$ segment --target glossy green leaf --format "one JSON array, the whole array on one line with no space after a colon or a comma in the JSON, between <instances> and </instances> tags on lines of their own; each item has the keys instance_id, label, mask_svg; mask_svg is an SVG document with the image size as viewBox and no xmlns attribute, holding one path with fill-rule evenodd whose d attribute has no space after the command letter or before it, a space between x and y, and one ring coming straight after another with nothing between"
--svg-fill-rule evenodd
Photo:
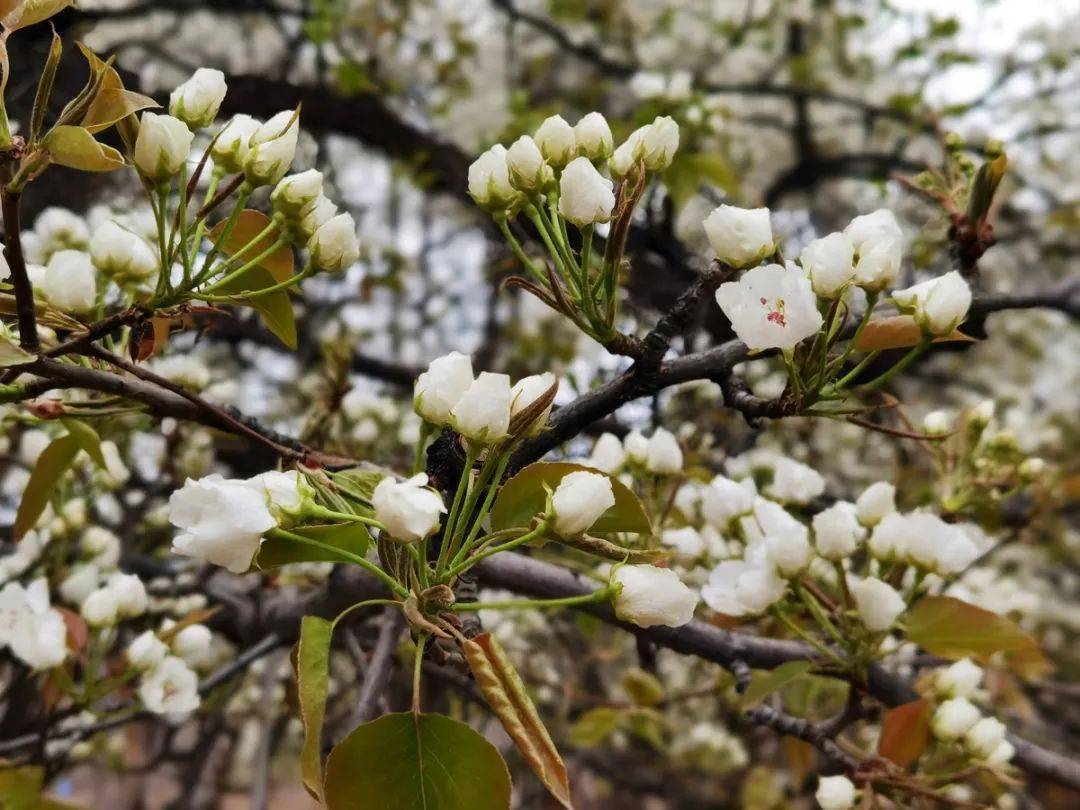
<instances>
[{"instance_id":1,"label":"glossy green leaf","mask_svg":"<svg viewBox=\"0 0 1080 810\"><path fill-rule=\"evenodd\" d=\"M1044 674L1052 667L1034 640L1010 619L955 598L946 596L927 596L920 600L907 614L905 620L909 639L933 654L952 660L969 657L985 663L994 653L1003 652L1010 666L1026 676Z\"/></svg>"},{"instance_id":2,"label":"glossy green leaf","mask_svg":"<svg viewBox=\"0 0 1080 810\"><path fill-rule=\"evenodd\" d=\"M390 473L379 470L374 470L362 468L353 468L332 473L331 478L335 487L343 493L354 500L370 504L374 490L378 483Z\"/></svg>"},{"instance_id":3,"label":"glossy green leaf","mask_svg":"<svg viewBox=\"0 0 1080 810\"><path fill-rule=\"evenodd\" d=\"M123 156L115 149L97 141L86 128L75 126L57 126L50 131L43 141L43 146L47 151L53 163L88 172L106 172L118 169L125 166Z\"/></svg>"},{"instance_id":4,"label":"glossy green leaf","mask_svg":"<svg viewBox=\"0 0 1080 810\"><path fill-rule=\"evenodd\" d=\"M522 470L504 485L496 499L490 517L492 531L529 526L533 518L544 511L546 504L545 484L553 491L566 474L582 470L604 474L590 467L566 462L541 462L530 465ZM642 505L636 495L617 479L608 476L611 481L616 504L603 514L590 530L591 535L616 532L651 533L651 525Z\"/></svg>"},{"instance_id":5,"label":"glossy green leaf","mask_svg":"<svg viewBox=\"0 0 1080 810\"><path fill-rule=\"evenodd\" d=\"M323 785L321 743L326 701L328 693L328 671L329 655L334 623L316 616L305 616L302 620L296 656L296 672L300 714L304 729L304 740L300 755L301 776L304 786L314 798L321 801Z\"/></svg>"},{"instance_id":6,"label":"glossy green leaf","mask_svg":"<svg viewBox=\"0 0 1080 810\"><path fill-rule=\"evenodd\" d=\"M279 537L271 537L263 541L255 558L254 567L265 570L291 563L310 562L349 562L349 557L326 549ZM370 535L363 525L355 523L334 524L310 526L294 529L293 533L306 536L355 555L364 556L370 542Z\"/></svg>"},{"instance_id":7,"label":"glossy green leaf","mask_svg":"<svg viewBox=\"0 0 1080 810\"><path fill-rule=\"evenodd\" d=\"M297 335L293 305L286 291L282 290L248 299L241 293L268 288L277 283L269 271L259 266L255 266L246 271L235 279L217 288L215 292L222 295L237 295L237 303L249 306L257 311L265 326L287 347L295 350L297 346Z\"/></svg>"},{"instance_id":8,"label":"glossy green leaf","mask_svg":"<svg viewBox=\"0 0 1080 810\"><path fill-rule=\"evenodd\" d=\"M472 728L442 715L406 712L387 715L358 727L331 751L326 764L325 799L328 810L506 810L510 807L511 785L507 767L494 746Z\"/></svg>"},{"instance_id":9,"label":"glossy green leaf","mask_svg":"<svg viewBox=\"0 0 1080 810\"><path fill-rule=\"evenodd\" d=\"M68 417L60 419L71 437L73 437L80 447L100 469L106 469L107 465L101 447L101 441L96 431L89 425L84 422Z\"/></svg>"},{"instance_id":10,"label":"glossy green leaf","mask_svg":"<svg viewBox=\"0 0 1080 810\"><path fill-rule=\"evenodd\" d=\"M751 682L742 698L742 705L744 709L752 707L771 694L810 671L812 664L808 661L791 661L783 664L770 671L755 671L752 676Z\"/></svg>"},{"instance_id":11,"label":"glossy green leaf","mask_svg":"<svg viewBox=\"0 0 1080 810\"><path fill-rule=\"evenodd\" d=\"M47 505L56 485L72 463L81 448L77 440L72 435L64 435L52 441L40 455L32 471L18 508L13 531L15 541L21 539L36 523Z\"/></svg>"},{"instance_id":12,"label":"glossy green leaf","mask_svg":"<svg viewBox=\"0 0 1080 810\"><path fill-rule=\"evenodd\" d=\"M19 345L17 341L5 334L0 333L0 368L25 364L31 362L35 359L35 355L22 349Z\"/></svg>"},{"instance_id":13,"label":"glossy green leaf","mask_svg":"<svg viewBox=\"0 0 1080 810\"><path fill-rule=\"evenodd\" d=\"M592 747L600 745L618 729L622 720L622 713L615 708L602 706L589 710L579 717L571 728L569 737L573 745L583 747Z\"/></svg>"}]
</instances>

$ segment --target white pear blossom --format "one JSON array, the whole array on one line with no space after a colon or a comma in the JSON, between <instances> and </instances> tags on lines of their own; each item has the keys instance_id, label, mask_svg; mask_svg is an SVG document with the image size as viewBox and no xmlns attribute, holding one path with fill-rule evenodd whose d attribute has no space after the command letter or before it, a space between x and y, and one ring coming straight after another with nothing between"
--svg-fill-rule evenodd
<instances>
[{"instance_id":1,"label":"white pear blossom","mask_svg":"<svg viewBox=\"0 0 1080 810\"><path fill-rule=\"evenodd\" d=\"M895 486L888 482L880 481L868 486L857 499L855 505L856 517L862 525L868 528L873 528L887 516L895 511Z\"/></svg>"},{"instance_id":2,"label":"white pear blossom","mask_svg":"<svg viewBox=\"0 0 1080 810\"><path fill-rule=\"evenodd\" d=\"M751 478L746 480L751 483L737 482L718 474L701 492L701 511L706 522L717 529L722 530L735 518L749 513L753 510L756 494Z\"/></svg>"},{"instance_id":3,"label":"white pear blossom","mask_svg":"<svg viewBox=\"0 0 1080 810\"><path fill-rule=\"evenodd\" d=\"M958 573L972 563L979 555L979 550L965 532L956 525L946 523L939 517L926 511L916 511L905 516L906 530L906 557L909 562L938 574L947 575Z\"/></svg>"},{"instance_id":4,"label":"white pear blossom","mask_svg":"<svg viewBox=\"0 0 1080 810\"><path fill-rule=\"evenodd\" d=\"M573 128L560 115L553 115L544 120L534 135L534 139L547 162L556 168L561 168L569 163L575 156L577 149L576 139Z\"/></svg>"},{"instance_id":5,"label":"white pear blossom","mask_svg":"<svg viewBox=\"0 0 1080 810\"><path fill-rule=\"evenodd\" d=\"M661 534L660 540L663 545L674 549L677 554L690 558L695 558L701 555L706 549L706 541L698 530L691 526L679 528L665 529Z\"/></svg>"},{"instance_id":6,"label":"white pear blossom","mask_svg":"<svg viewBox=\"0 0 1080 810\"><path fill-rule=\"evenodd\" d=\"M511 407L511 388L509 375L483 372L472 383L452 409L454 428L465 437L484 444L492 444L504 438L508 433Z\"/></svg>"},{"instance_id":7,"label":"white pear blossom","mask_svg":"<svg viewBox=\"0 0 1080 810\"><path fill-rule=\"evenodd\" d=\"M1003 740L994 750L990 755L985 758L985 762L990 765L1003 765L1009 763L1015 754L1015 747L1007 740Z\"/></svg>"},{"instance_id":8,"label":"white pear blossom","mask_svg":"<svg viewBox=\"0 0 1080 810\"><path fill-rule=\"evenodd\" d=\"M295 514L300 510L305 500L314 496L314 490L297 470L288 471L267 471L247 480L246 484L265 496L272 512L282 512L288 514Z\"/></svg>"},{"instance_id":9,"label":"white pear blossom","mask_svg":"<svg viewBox=\"0 0 1080 810\"><path fill-rule=\"evenodd\" d=\"M183 487L172 494L168 506L169 521L184 531L173 540L173 550L182 555L204 559L208 562L225 567L233 573L242 573L248 569L259 547L263 534L278 524L266 504L265 495L242 480L226 479L215 473L198 480L187 479Z\"/></svg>"},{"instance_id":10,"label":"white pear blossom","mask_svg":"<svg viewBox=\"0 0 1080 810\"><path fill-rule=\"evenodd\" d=\"M860 618L865 626L873 632L881 632L889 629L898 617L906 608L906 604L902 596L888 584L876 578L866 578L852 585L851 589Z\"/></svg>"},{"instance_id":11,"label":"white pear blossom","mask_svg":"<svg viewBox=\"0 0 1080 810\"><path fill-rule=\"evenodd\" d=\"M893 239L898 240L902 238L902 231L892 211L885 209L880 209L869 214L858 216L852 219L844 231L853 244L856 252L861 253L866 245L884 239Z\"/></svg>"},{"instance_id":12,"label":"white pear blossom","mask_svg":"<svg viewBox=\"0 0 1080 810\"><path fill-rule=\"evenodd\" d=\"M511 183L507 161L507 150L501 144L496 144L482 154L470 165L468 173L468 192L479 206L490 212L502 212L514 207L522 201L522 196Z\"/></svg>"},{"instance_id":13,"label":"white pear blossom","mask_svg":"<svg viewBox=\"0 0 1080 810\"><path fill-rule=\"evenodd\" d=\"M599 437L594 446L588 461L588 465L609 474L618 474L626 463L627 454L620 439L612 433L605 432Z\"/></svg>"},{"instance_id":14,"label":"white pear blossom","mask_svg":"<svg viewBox=\"0 0 1080 810\"><path fill-rule=\"evenodd\" d=\"M941 703L934 713L931 719L931 729L936 738L947 741L959 739L979 721L981 715L978 708L965 697L955 697Z\"/></svg>"},{"instance_id":15,"label":"white pear blossom","mask_svg":"<svg viewBox=\"0 0 1080 810\"><path fill-rule=\"evenodd\" d=\"M855 283L869 292L879 292L891 286L899 275L902 261L902 243L900 238L887 236L863 243L858 253L854 277Z\"/></svg>"},{"instance_id":16,"label":"white pear blossom","mask_svg":"<svg viewBox=\"0 0 1080 810\"><path fill-rule=\"evenodd\" d=\"M141 117L139 130L134 149L133 160L138 170L150 180L161 182L167 180L178 173L180 169L187 160L194 135L184 122L175 117L148 112L144 112Z\"/></svg>"},{"instance_id":17,"label":"white pear blossom","mask_svg":"<svg viewBox=\"0 0 1080 810\"><path fill-rule=\"evenodd\" d=\"M297 226L298 234L307 241L317 232L320 227L328 222L336 215L338 210L337 205L322 193L321 193L301 211Z\"/></svg>"},{"instance_id":18,"label":"white pear blossom","mask_svg":"<svg viewBox=\"0 0 1080 810\"><path fill-rule=\"evenodd\" d=\"M288 172L294 159L299 135L299 124L298 117L292 109L278 112L252 133L248 141L248 150L244 159L243 170L246 179L252 186L272 185L281 180Z\"/></svg>"},{"instance_id":19,"label":"white pear blossom","mask_svg":"<svg viewBox=\"0 0 1080 810\"><path fill-rule=\"evenodd\" d=\"M121 572L115 572L107 579L105 587L112 592L116 602L116 610L118 618L133 618L141 615L147 611L149 600L146 588L140 577L135 574L125 574Z\"/></svg>"},{"instance_id":20,"label":"white pear blossom","mask_svg":"<svg viewBox=\"0 0 1080 810\"><path fill-rule=\"evenodd\" d=\"M242 171L249 149L250 138L262 127L262 122L248 115L238 113L223 127L212 146L211 155L216 167L225 172L234 174Z\"/></svg>"},{"instance_id":21,"label":"white pear blossom","mask_svg":"<svg viewBox=\"0 0 1080 810\"><path fill-rule=\"evenodd\" d=\"M75 250L61 250L54 253L49 260L41 287L41 291L51 304L60 309L76 313L87 312L95 306L97 290L96 271L88 254Z\"/></svg>"},{"instance_id":22,"label":"white pear blossom","mask_svg":"<svg viewBox=\"0 0 1080 810\"><path fill-rule=\"evenodd\" d=\"M67 627L62 615L50 605L48 584L44 578L39 578L24 588L19 582L8 582L0 592L0 649L8 645L14 655L34 670L43 670L58 666L67 656Z\"/></svg>"},{"instance_id":23,"label":"white pear blossom","mask_svg":"<svg viewBox=\"0 0 1080 810\"><path fill-rule=\"evenodd\" d=\"M773 478L766 491L772 497L785 503L804 504L823 494L825 489L825 479L815 470L807 465L785 456L777 459L773 465Z\"/></svg>"},{"instance_id":24,"label":"white pear blossom","mask_svg":"<svg viewBox=\"0 0 1080 810\"><path fill-rule=\"evenodd\" d=\"M275 209L291 219L301 216L303 211L317 200L323 194L323 174L317 170L311 169L300 173L284 177L278 183L271 194L271 200Z\"/></svg>"},{"instance_id":25,"label":"white pear blossom","mask_svg":"<svg viewBox=\"0 0 1080 810\"><path fill-rule=\"evenodd\" d=\"M965 732L963 740L965 746L977 757L983 759L991 757L1005 739L1007 730L1005 725L998 719L991 717L984 717L976 722Z\"/></svg>"},{"instance_id":26,"label":"white pear blossom","mask_svg":"<svg viewBox=\"0 0 1080 810\"><path fill-rule=\"evenodd\" d=\"M170 96L169 110L171 115L183 121L193 130L208 126L216 117L227 90L224 72L208 68L198 68L188 80L174 89Z\"/></svg>"},{"instance_id":27,"label":"white pear blossom","mask_svg":"<svg viewBox=\"0 0 1080 810\"><path fill-rule=\"evenodd\" d=\"M969 659L965 657L945 668L939 669L934 673L934 686L937 693L943 697L959 697L972 698L978 694L983 675L983 669Z\"/></svg>"},{"instance_id":28,"label":"white pear blossom","mask_svg":"<svg viewBox=\"0 0 1080 810\"><path fill-rule=\"evenodd\" d=\"M640 143L641 159L646 169L653 172L662 171L670 166L679 145L679 126L670 116L662 116L655 119L642 134Z\"/></svg>"},{"instance_id":29,"label":"white pear blossom","mask_svg":"<svg viewBox=\"0 0 1080 810\"><path fill-rule=\"evenodd\" d=\"M739 281L722 283L716 293L717 304L731 322L736 333L752 351L771 349L791 350L804 339L817 333L823 323L809 280L797 270L792 270L774 264L750 269Z\"/></svg>"},{"instance_id":30,"label":"white pear blossom","mask_svg":"<svg viewBox=\"0 0 1080 810\"><path fill-rule=\"evenodd\" d=\"M134 639L128 646L125 654L129 664L133 668L140 671L144 671L152 669L159 665L169 654L168 646L151 630L146 630Z\"/></svg>"},{"instance_id":31,"label":"white pear blossom","mask_svg":"<svg viewBox=\"0 0 1080 810\"><path fill-rule=\"evenodd\" d=\"M758 614L766 610L782 598L788 584L763 557L763 548L749 553L746 560L727 560L719 563L710 574L701 594L706 604L716 612L734 617Z\"/></svg>"},{"instance_id":32,"label":"white pear blossom","mask_svg":"<svg viewBox=\"0 0 1080 810\"><path fill-rule=\"evenodd\" d=\"M427 370L419 375L416 381L414 391L414 408L417 414L432 423L439 425L450 424L452 408L459 402L474 381L471 358L458 352L452 352L431 362Z\"/></svg>"},{"instance_id":33,"label":"white pear blossom","mask_svg":"<svg viewBox=\"0 0 1080 810\"><path fill-rule=\"evenodd\" d=\"M612 577L612 584L618 588L614 598L614 609L618 618L645 628L659 625L678 627L687 624L692 618L698 600L696 595L682 582L674 571L649 565L625 565L618 568Z\"/></svg>"},{"instance_id":34,"label":"white pear blossom","mask_svg":"<svg viewBox=\"0 0 1080 810\"><path fill-rule=\"evenodd\" d=\"M854 259L854 247L849 237L840 231L815 240L808 244L802 251L799 258L801 266L810 278L812 287L816 294L825 298L833 298L851 281L855 274Z\"/></svg>"},{"instance_id":35,"label":"white pear blossom","mask_svg":"<svg viewBox=\"0 0 1080 810\"><path fill-rule=\"evenodd\" d=\"M376 517L386 528L389 535L397 540L408 543L424 539L438 529L442 515L447 511L439 493L429 488L426 474L420 473L402 483L391 477L383 478L373 491L372 502Z\"/></svg>"},{"instance_id":36,"label":"white pear blossom","mask_svg":"<svg viewBox=\"0 0 1080 810\"><path fill-rule=\"evenodd\" d=\"M636 163L640 162L642 153L642 144L644 136L651 126L647 125L636 129L614 152L609 161L609 167L613 175L620 178L625 176Z\"/></svg>"},{"instance_id":37,"label":"white pear blossom","mask_svg":"<svg viewBox=\"0 0 1080 810\"><path fill-rule=\"evenodd\" d=\"M645 456L645 465L648 472L658 475L673 475L681 472L683 465L683 453L675 436L663 428L657 428L649 439Z\"/></svg>"},{"instance_id":38,"label":"white pear blossom","mask_svg":"<svg viewBox=\"0 0 1080 810\"><path fill-rule=\"evenodd\" d=\"M64 580L60 585L59 590L61 597L70 604L80 606L87 597L98 588L101 577L99 566L89 563L77 566Z\"/></svg>"},{"instance_id":39,"label":"white pear blossom","mask_svg":"<svg viewBox=\"0 0 1080 810\"><path fill-rule=\"evenodd\" d=\"M902 311L911 311L915 319L923 329L936 336L948 335L960 325L966 317L972 301L972 293L967 281L955 270L941 276L905 289L892 292L893 300Z\"/></svg>"},{"instance_id":40,"label":"white pear blossom","mask_svg":"<svg viewBox=\"0 0 1080 810\"><path fill-rule=\"evenodd\" d=\"M523 135L509 147L506 153L506 160L511 184L520 191L530 194L541 191L553 177L552 173L535 141L529 135Z\"/></svg>"},{"instance_id":41,"label":"white pear blossom","mask_svg":"<svg viewBox=\"0 0 1080 810\"><path fill-rule=\"evenodd\" d=\"M563 170L560 180L559 214L580 228L597 223L609 222L615 202L611 181L599 174L588 158L578 157L571 161Z\"/></svg>"},{"instance_id":42,"label":"white pear blossom","mask_svg":"<svg viewBox=\"0 0 1080 810\"><path fill-rule=\"evenodd\" d=\"M307 245L313 267L325 272L338 272L350 266L360 257L360 248L354 219L350 213L341 213L329 219L316 230L309 240Z\"/></svg>"},{"instance_id":43,"label":"white pear blossom","mask_svg":"<svg viewBox=\"0 0 1080 810\"><path fill-rule=\"evenodd\" d=\"M563 477L552 495L553 529L560 537L567 538L577 537L588 530L615 502L611 480L605 475L581 470L569 473Z\"/></svg>"},{"instance_id":44,"label":"white pear blossom","mask_svg":"<svg viewBox=\"0 0 1080 810\"><path fill-rule=\"evenodd\" d=\"M598 112L590 112L577 122L574 128L575 140L580 153L591 160L600 161L609 157L612 153L614 144L611 129L604 116Z\"/></svg>"},{"instance_id":45,"label":"white pear blossom","mask_svg":"<svg viewBox=\"0 0 1080 810\"><path fill-rule=\"evenodd\" d=\"M648 440L640 432L635 430L630 433L624 438L623 443L626 454L629 460L636 464L645 464L648 452Z\"/></svg>"},{"instance_id":46,"label":"white pear blossom","mask_svg":"<svg viewBox=\"0 0 1080 810\"><path fill-rule=\"evenodd\" d=\"M847 502L838 502L813 516L812 525L816 550L824 558L833 561L838 561L852 555L866 534L865 528L858 523L855 506Z\"/></svg>"},{"instance_id":47,"label":"white pear blossom","mask_svg":"<svg viewBox=\"0 0 1080 810\"><path fill-rule=\"evenodd\" d=\"M180 657L168 656L144 676L137 691L140 699L147 710L155 714L178 715L194 711L199 706L198 685L198 676Z\"/></svg>"},{"instance_id":48,"label":"white pear blossom","mask_svg":"<svg viewBox=\"0 0 1080 810\"><path fill-rule=\"evenodd\" d=\"M531 406L551 389L557 382L556 376L549 371L544 373L523 378L516 383L511 390L511 420ZM525 435L531 436L539 433L546 424L553 405L553 401L534 419Z\"/></svg>"},{"instance_id":49,"label":"white pear blossom","mask_svg":"<svg viewBox=\"0 0 1080 810\"><path fill-rule=\"evenodd\" d=\"M854 806L856 798L856 789L851 780L844 776L827 776L819 778L815 797L822 810L848 810Z\"/></svg>"},{"instance_id":50,"label":"white pear blossom","mask_svg":"<svg viewBox=\"0 0 1080 810\"><path fill-rule=\"evenodd\" d=\"M703 225L708 239L719 260L735 268L744 268L756 265L773 252L775 247L768 208L744 209L725 204L714 209L704 221Z\"/></svg>"},{"instance_id":51,"label":"white pear blossom","mask_svg":"<svg viewBox=\"0 0 1080 810\"><path fill-rule=\"evenodd\" d=\"M81 615L91 627L100 628L109 627L115 624L118 618L119 606L118 593L112 589L106 586L93 591L83 602L80 608Z\"/></svg>"},{"instance_id":52,"label":"white pear blossom","mask_svg":"<svg viewBox=\"0 0 1080 810\"><path fill-rule=\"evenodd\" d=\"M127 279L143 279L153 274L158 267L158 258L154 250L140 237L112 221L106 221L95 230L89 244L89 249L92 262L97 269L120 280Z\"/></svg>"}]
</instances>

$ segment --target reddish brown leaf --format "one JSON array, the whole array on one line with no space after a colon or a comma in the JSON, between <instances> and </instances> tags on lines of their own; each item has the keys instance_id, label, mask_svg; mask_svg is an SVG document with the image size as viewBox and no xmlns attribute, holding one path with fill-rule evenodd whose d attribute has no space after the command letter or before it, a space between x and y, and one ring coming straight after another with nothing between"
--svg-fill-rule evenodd
<instances>
[{"instance_id":1,"label":"reddish brown leaf","mask_svg":"<svg viewBox=\"0 0 1080 810\"><path fill-rule=\"evenodd\" d=\"M918 344L922 336L921 328L910 315L898 315L871 320L863 330L855 344L855 349L862 352L912 347ZM937 337L933 342L975 341L975 339L958 331L954 330L950 335Z\"/></svg>"},{"instance_id":2,"label":"reddish brown leaf","mask_svg":"<svg viewBox=\"0 0 1080 810\"><path fill-rule=\"evenodd\" d=\"M907 767L917 760L931 740L930 718L931 714L931 704L925 700L917 700L897 707L889 711L884 717L878 745L878 753L901 767Z\"/></svg>"}]
</instances>

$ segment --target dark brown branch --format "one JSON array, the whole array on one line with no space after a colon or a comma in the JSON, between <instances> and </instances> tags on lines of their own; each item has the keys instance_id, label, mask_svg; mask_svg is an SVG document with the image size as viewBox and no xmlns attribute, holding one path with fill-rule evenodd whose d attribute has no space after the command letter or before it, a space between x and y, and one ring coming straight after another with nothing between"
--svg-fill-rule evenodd
<instances>
[{"instance_id":1,"label":"dark brown branch","mask_svg":"<svg viewBox=\"0 0 1080 810\"><path fill-rule=\"evenodd\" d=\"M9 268L16 301L16 309L21 347L26 351L35 352L39 345L37 329L33 288L29 279L21 242L20 195L1 188L0 195L5 233L5 255ZM0 173L0 182L6 182L10 172L6 170Z\"/></svg>"}]
</instances>

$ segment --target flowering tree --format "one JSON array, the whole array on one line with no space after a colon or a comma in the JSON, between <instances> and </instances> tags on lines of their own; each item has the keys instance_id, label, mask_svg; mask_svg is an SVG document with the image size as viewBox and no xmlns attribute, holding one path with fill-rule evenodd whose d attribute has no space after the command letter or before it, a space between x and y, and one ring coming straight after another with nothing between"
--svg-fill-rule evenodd
<instances>
[{"instance_id":1,"label":"flowering tree","mask_svg":"<svg viewBox=\"0 0 1080 810\"><path fill-rule=\"evenodd\" d=\"M244 784L258 808L307 800L281 792L293 785L329 808L607 807L599 778L617 795L666 794L671 806L818 804L824 808L1001 805L1080 788L1080 766L1059 741L1021 718L1053 719L1055 690L1070 693L1073 581L1029 574L1069 549L1075 411L1051 409L1031 442L1008 427L1039 408L1003 370L1007 353L1075 378L1076 280L1014 294L992 293L983 272L1013 211L1005 144L940 134L909 97L879 107L797 78L789 85L722 86L689 72L640 70L570 36L554 18L496 1L495 12L632 91L632 110L573 99L502 122L502 139L473 157L393 113L394 73L422 84L430 67L439 77L419 96L433 122L467 99L470 34L412 9L377 14L398 46L439 43L381 74L367 3L268 8L283 19L302 14L293 35L333 56L337 101L302 105L292 84L245 96L221 70L197 66L164 95L81 42L83 86L66 91L65 39L48 25L76 18L67 0L1 2L4 98L0 98L0 193L4 225L2 375L10 530L0 562L1 799L15 807L54 807L76 769L177 775L180 806L214 807L230 785ZM304 130L310 111L410 162L412 190L449 190L469 206L439 219L468 218L494 268L483 341L472 350L454 313L478 302L417 295L423 318L377 322L374 302L388 306L432 271L432 234L425 230L415 268L349 212L375 172L318 170ZM755 193L743 191L722 92L791 98L796 163ZM901 124L934 147L919 163L902 151L824 157L808 116L817 100ZM878 199L813 223L779 202L826 179L896 170L894 186L924 207L910 222ZM1047 335L1028 326L1011 341L986 339L989 315L1019 308L1060 310ZM793 74L810 69L806 14L791 8L782 52ZM112 179L108 210L74 214L62 186L93 186L92 172ZM641 45L694 38L674 23ZM751 12L730 42L770 29ZM948 399L938 390L967 381L981 394ZM441 320L450 334L434 349L420 339ZM36 35L44 50L39 65L16 47ZM102 8L100 25L144 10ZM448 288L470 281L449 256ZM377 190L408 208L395 181ZM855 20L830 7L825 18L850 27ZM955 35L930 28L929 44Z\"/></svg>"}]
</instances>

